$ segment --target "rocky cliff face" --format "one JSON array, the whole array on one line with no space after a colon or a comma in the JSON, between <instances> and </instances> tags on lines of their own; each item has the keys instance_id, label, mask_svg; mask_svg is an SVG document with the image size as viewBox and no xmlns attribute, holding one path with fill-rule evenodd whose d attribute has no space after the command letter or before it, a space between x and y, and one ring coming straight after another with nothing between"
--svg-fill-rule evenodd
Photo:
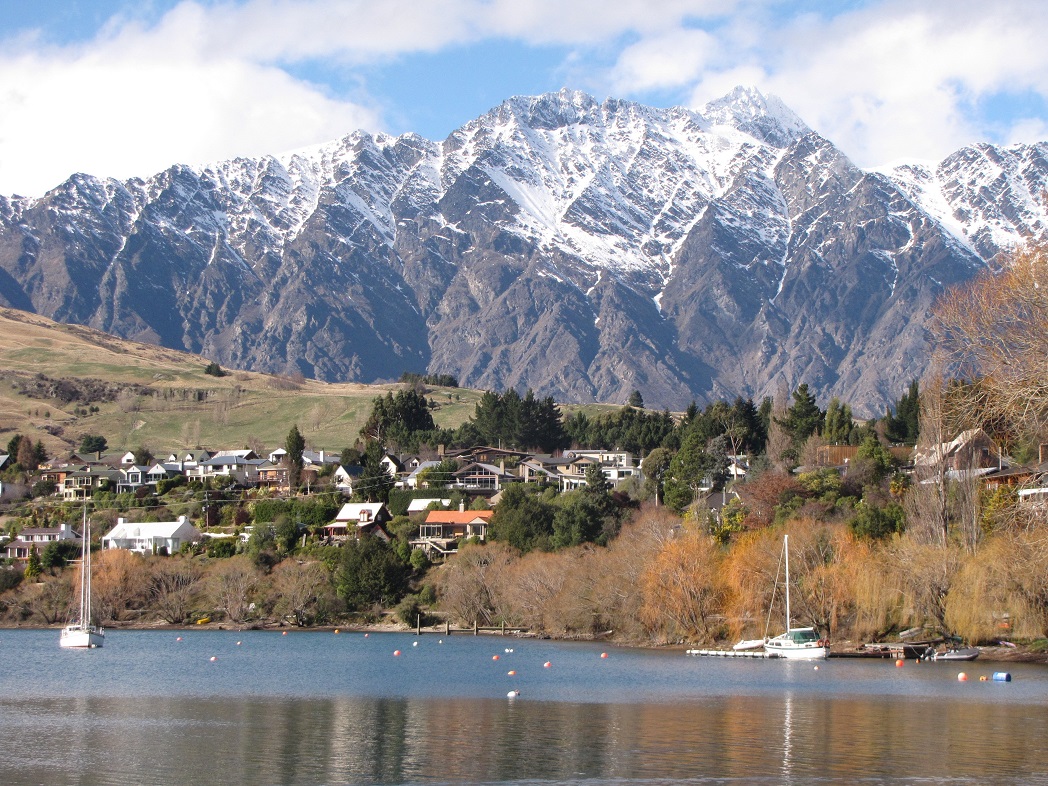
<instances>
[{"instance_id":1,"label":"rocky cliff face","mask_svg":"<svg viewBox=\"0 0 1048 786\"><path fill-rule=\"evenodd\" d=\"M397 138L356 133L336 142L283 157L232 160L201 169L175 166L145 181L118 182L76 175L40 199L0 198L0 303L132 338L201 353L229 367L365 382L398 377L405 370L455 374L463 384L491 389L525 388L566 401L621 401L638 388L649 406L680 407L719 396L764 396L805 381L823 396L839 395L865 414L879 414L923 368L928 352L924 327L930 306L942 288L969 278L1011 244L1045 234L1046 145L964 148L935 167L909 166L886 173L863 172L774 98L741 88L698 111L659 109L567 91L509 100L435 144L412 134Z\"/></svg>"}]
</instances>

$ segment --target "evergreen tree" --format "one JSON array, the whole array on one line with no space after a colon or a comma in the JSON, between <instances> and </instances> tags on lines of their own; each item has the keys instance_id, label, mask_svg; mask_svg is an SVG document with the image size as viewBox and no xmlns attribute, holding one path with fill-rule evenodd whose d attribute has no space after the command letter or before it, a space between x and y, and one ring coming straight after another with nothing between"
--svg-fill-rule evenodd
<instances>
[{"instance_id":1,"label":"evergreen tree","mask_svg":"<svg viewBox=\"0 0 1048 786\"><path fill-rule=\"evenodd\" d=\"M288 466L289 487L292 493L298 488L303 464L302 456L305 445L305 441L295 424L289 432L285 442L286 458Z\"/></svg>"},{"instance_id":2,"label":"evergreen tree","mask_svg":"<svg viewBox=\"0 0 1048 786\"><path fill-rule=\"evenodd\" d=\"M723 448L723 438L717 438L709 444L701 442L696 432L692 432L683 442L680 449L671 460L665 483L665 502L676 511L681 512L694 501L696 495L707 483L712 487L725 480L729 460Z\"/></svg>"},{"instance_id":3,"label":"evergreen tree","mask_svg":"<svg viewBox=\"0 0 1048 786\"><path fill-rule=\"evenodd\" d=\"M342 559L335 575L336 591L351 611L366 610L377 604L393 606L407 593L411 571L410 566L398 557L393 547L381 539L370 535L365 535L360 538L346 543L342 551Z\"/></svg>"},{"instance_id":4,"label":"evergreen tree","mask_svg":"<svg viewBox=\"0 0 1048 786\"><path fill-rule=\"evenodd\" d=\"M902 396L896 404L894 415L890 407L883 420L885 429L885 436L890 442L900 443L915 444L919 435L919 415L920 403L918 382L915 378L911 383L906 394Z\"/></svg>"},{"instance_id":5,"label":"evergreen tree","mask_svg":"<svg viewBox=\"0 0 1048 786\"><path fill-rule=\"evenodd\" d=\"M6 448L6 454L10 456L12 459L17 460L17 456L22 438L21 434L16 433L9 441Z\"/></svg>"},{"instance_id":6,"label":"evergreen tree","mask_svg":"<svg viewBox=\"0 0 1048 786\"><path fill-rule=\"evenodd\" d=\"M97 435L92 435L88 434L83 436L79 450L82 453L91 453L104 452L108 447L107 441L103 436Z\"/></svg>"},{"instance_id":7,"label":"evergreen tree","mask_svg":"<svg viewBox=\"0 0 1048 786\"><path fill-rule=\"evenodd\" d=\"M657 506L664 498L664 482L673 456L672 452L665 448L655 448L644 459L641 466L645 481L645 486L654 497Z\"/></svg>"},{"instance_id":8,"label":"evergreen tree","mask_svg":"<svg viewBox=\"0 0 1048 786\"><path fill-rule=\"evenodd\" d=\"M831 444L848 444L851 434L855 427L850 407L846 404L842 404L837 397L832 397L825 414L825 423L822 434L823 438Z\"/></svg>"},{"instance_id":9,"label":"evergreen tree","mask_svg":"<svg viewBox=\"0 0 1048 786\"><path fill-rule=\"evenodd\" d=\"M795 445L800 445L810 436L821 431L824 423L824 414L816 404L815 396L810 392L807 383L802 383L793 393L794 402L786 411L784 417L778 421L792 439Z\"/></svg>"},{"instance_id":10,"label":"evergreen tree","mask_svg":"<svg viewBox=\"0 0 1048 786\"><path fill-rule=\"evenodd\" d=\"M35 545L33 545L30 550L28 562L24 570L24 575L26 579L35 580L41 575L43 570L40 556Z\"/></svg>"},{"instance_id":11,"label":"evergreen tree","mask_svg":"<svg viewBox=\"0 0 1048 786\"><path fill-rule=\"evenodd\" d=\"M633 390L628 398L627 405L634 408L641 409L644 407L643 398L639 390Z\"/></svg>"},{"instance_id":12,"label":"evergreen tree","mask_svg":"<svg viewBox=\"0 0 1048 786\"><path fill-rule=\"evenodd\" d=\"M490 534L492 539L506 543L523 552L539 549L545 550L549 548L554 530L555 507L537 495L526 491L520 483L507 486L491 520Z\"/></svg>"}]
</instances>

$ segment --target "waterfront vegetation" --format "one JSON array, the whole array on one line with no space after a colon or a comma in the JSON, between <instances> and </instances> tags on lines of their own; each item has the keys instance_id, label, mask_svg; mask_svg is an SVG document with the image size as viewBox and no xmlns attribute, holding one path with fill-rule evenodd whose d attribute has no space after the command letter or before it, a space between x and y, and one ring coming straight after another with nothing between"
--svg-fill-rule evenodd
<instances>
[{"instance_id":1,"label":"waterfront vegetation","mask_svg":"<svg viewBox=\"0 0 1048 786\"><path fill-rule=\"evenodd\" d=\"M401 385L375 390L342 459L364 465L358 498L383 500L393 513L390 543L368 537L335 546L319 535L342 501L325 474L290 499L276 499L265 492L170 483L144 494L95 493L92 503L96 534L120 517L153 522L184 515L231 537L184 548L181 554L142 556L111 550L98 554L94 587L103 624L190 624L202 619L228 625L329 625L397 619L401 624L508 625L564 638L609 635L628 642L718 644L765 634L769 614L775 629L783 620L782 593L775 594L783 532L790 533L793 622L816 626L834 641L883 639L912 628L984 644L1004 639L1038 644L1048 633L1048 532L1042 507L1021 503L1015 486L980 480L980 455L946 450L960 434L982 433L996 449L996 463L1036 465L1048 422L1048 280L1046 255L1037 249L1018 254L1007 268L947 294L935 314L936 361L927 377L908 386L881 419L856 422L847 403L834 399L821 409L805 383L778 399L721 401L675 414L645 410L640 390L624 406L565 415L552 401L527 393L466 392L452 379L405 378ZM462 542L458 553L437 565L409 545L422 520L405 514L411 496L445 496L464 506L485 507L488 501L446 488L450 466L441 465L427 477L432 488L415 494L392 489L377 466L383 449L422 452L444 445L500 444L543 453L572 446L628 450L643 458L643 481L631 477L612 489L596 466L581 489L563 492L541 484L511 484L497 503L486 542ZM63 621L74 581L66 553L47 547L29 569L0 569L0 614L7 625L51 625ZM48 499L40 487L37 498L14 509L7 530L76 520L77 510ZM48 453L47 443L31 432L10 437L8 480L26 479ZM290 417L282 423L291 457L314 439ZM824 459L829 448L852 447L846 465ZM451 403L471 414L440 422L439 408ZM200 368L217 385L229 380Z\"/></svg>"}]
</instances>

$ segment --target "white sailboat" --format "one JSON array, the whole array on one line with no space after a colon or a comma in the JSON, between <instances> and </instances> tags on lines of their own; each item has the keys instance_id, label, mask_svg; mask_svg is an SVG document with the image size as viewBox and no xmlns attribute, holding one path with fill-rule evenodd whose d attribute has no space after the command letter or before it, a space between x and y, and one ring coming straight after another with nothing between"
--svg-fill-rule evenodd
<instances>
[{"instance_id":1,"label":"white sailboat","mask_svg":"<svg viewBox=\"0 0 1048 786\"><path fill-rule=\"evenodd\" d=\"M790 628L790 596L788 534L784 538L785 571L786 623L786 631L778 636L768 639L764 643L765 652L771 657L811 660L829 658L829 641L820 638L816 630L812 627Z\"/></svg>"},{"instance_id":2,"label":"white sailboat","mask_svg":"<svg viewBox=\"0 0 1048 786\"><path fill-rule=\"evenodd\" d=\"M93 624L91 620L91 565L90 528L85 504L83 517L79 615L61 630L60 641L60 648L98 648L104 644L104 628Z\"/></svg>"}]
</instances>

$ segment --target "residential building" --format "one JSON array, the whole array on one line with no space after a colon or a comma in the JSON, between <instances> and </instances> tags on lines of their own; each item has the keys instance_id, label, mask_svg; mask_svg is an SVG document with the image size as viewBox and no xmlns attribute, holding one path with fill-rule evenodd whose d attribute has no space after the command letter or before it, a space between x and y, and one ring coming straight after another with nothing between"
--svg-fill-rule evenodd
<instances>
[{"instance_id":1,"label":"residential building","mask_svg":"<svg viewBox=\"0 0 1048 786\"><path fill-rule=\"evenodd\" d=\"M411 541L411 547L424 549L429 557L446 556L457 551L459 541L466 538L476 537L483 541L486 537L486 530L494 511L489 510L469 511L460 509L456 511L442 510L430 510L425 521L420 527L419 535Z\"/></svg>"},{"instance_id":2,"label":"residential building","mask_svg":"<svg viewBox=\"0 0 1048 786\"><path fill-rule=\"evenodd\" d=\"M117 525L102 537L103 549L123 549L144 554L155 554L159 553L174 554L179 552L184 543L198 542L202 536L199 530L190 524L186 516L180 516L176 521L160 522L128 522L123 518L118 518Z\"/></svg>"},{"instance_id":3,"label":"residential building","mask_svg":"<svg viewBox=\"0 0 1048 786\"><path fill-rule=\"evenodd\" d=\"M389 541L390 537L383 525L391 520L392 516L383 503L345 503L337 514L335 520L322 528L322 532L328 537L334 540L345 540L349 538L357 538L364 534L374 535Z\"/></svg>"},{"instance_id":4,"label":"residential building","mask_svg":"<svg viewBox=\"0 0 1048 786\"><path fill-rule=\"evenodd\" d=\"M6 558L21 561L27 561L32 549L36 548L38 555L50 542L63 541L72 541L78 544L81 542L81 536L75 532L70 524L63 524L58 527L52 528L28 528L22 530L17 538L6 544L4 548Z\"/></svg>"}]
</instances>

